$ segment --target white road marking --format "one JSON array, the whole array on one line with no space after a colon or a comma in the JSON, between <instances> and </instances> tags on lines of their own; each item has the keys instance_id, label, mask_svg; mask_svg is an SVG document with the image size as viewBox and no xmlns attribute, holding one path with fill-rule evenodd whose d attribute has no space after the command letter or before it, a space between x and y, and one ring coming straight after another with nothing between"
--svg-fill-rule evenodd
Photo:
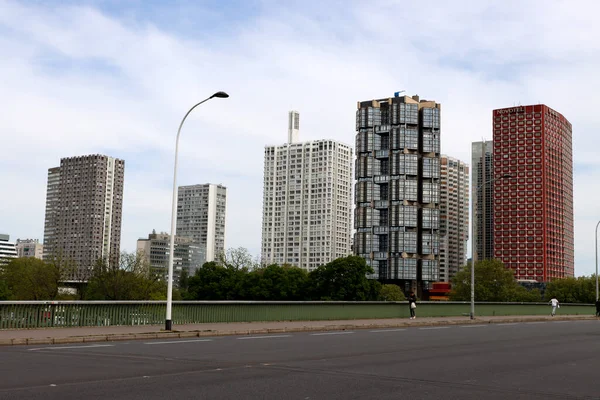
<instances>
[{"instance_id":1,"label":"white road marking","mask_svg":"<svg viewBox=\"0 0 600 400\"><path fill-rule=\"evenodd\" d=\"M311 336L315 336L332 335L339 335L348 334L352 334L355 332L349 331L345 331L341 332L333 332L315 333L311 334Z\"/></svg>"},{"instance_id":2,"label":"white road marking","mask_svg":"<svg viewBox=\"0 0 600 400\"><path fill-rule=\"evenodd\" d=\"M443 329L447 329L450 327L446 326L442 326L440 327L422 327L418 329L423 330L434 330Z\"/></svg>"},{"instance_id":3,"label":"white road marking","mask_svg":"<svg viewBox=\"0 0 600 400\"><path fill-rule=\"evenodd\" d=\"M485 327L488 325L465 325L461 326L458 327L462 328L472 328Z\"/></svg>"},{"instance_id":4,"label":"white road marking","mask_svg":"<svg viewBox=\"0 0 600 400\"><path fill-rule=\"evenodd\" d=\"M567 323L571 321L569 321L551 321L554 323Z\"/></svg>"},{"instance_id":5,"label":"white road marking","mask_svg":"<svg viewBox=\"0 0 600 400\"><path fill-rule=\"evenodd\" d=\"M255 336L243 337L239 337L236 339L240 340L259 339L264 339L279 338L290 337L293 335L268 335L266 336Z\"/></svg>"},{"instance_id":6,"label":"white road marking","mask_svg":"<svg viewBox=\"0 0 600 400\"><path fill-rule=\"evenodd\" d=\"M175 340L171 341L153 342L149 342L143 344L147 345L151 345L170 344L186 343L199 342L209 342L213 340L211 339L198 339L194 340L185 340L179 341Z\"/></svg>"},{"instance_id":7,"label":"white road marking","mask_svg":"<svg viewBox=\"0 0 600 400\"><path fill-rule=\"evenodd\" d=\"M547 322L545 321L537 321L533 322L526 322L526 324L543 324Z\"/></svg>"},{"instance_id":8,"label":"white road marking","mask_svg":"<svg viewBox=\"0 0 600 400\"><path fill-rule=\"evenodd\" d=\"M29 350L27 351L49 350L71 349L89 348L106 347L114 347L114 345L108 344L100 344L96 345L78 346L69 346L55 347L51 346L40 348L27 349Z\"/></svg>"},{"instance_id":9,"label":"white road marking","mask_svg":"<svg viewBox=\"0 0 600 400\"><path fill-rule=\"evenodd\" d=\"M520 323L500 323L496 325L500 326L508 326L517 325Z\"/></svg>"},{"instance_id":10,"label":"white road marking","mask_svg":"<svg viewBox=\"0 0 600 400\"><path fill-rule=\"evenodd\" d=\"M407 329L385 329L383 330L374 330L368 331L372 333L389 332L393 332L404 331Z\"/></svg>"}]
</instances>

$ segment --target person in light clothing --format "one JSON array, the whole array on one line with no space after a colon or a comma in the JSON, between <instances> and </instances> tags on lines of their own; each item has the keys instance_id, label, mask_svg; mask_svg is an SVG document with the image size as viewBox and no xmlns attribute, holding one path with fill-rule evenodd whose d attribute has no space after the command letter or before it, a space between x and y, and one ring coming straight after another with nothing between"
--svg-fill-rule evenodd
<instances>
[{"instance_id":1,"label":"person in light clothing","mask_svg":"<svg viewBox=\"0 0 600 400\"><path fill-rule=\"evenodd\" d=\"M552 308L551 316L554 316L557 308L560 308L559 303L559 301L555 298L557 297L553 297L550 301Z\"/></svg>"}]
</instances>

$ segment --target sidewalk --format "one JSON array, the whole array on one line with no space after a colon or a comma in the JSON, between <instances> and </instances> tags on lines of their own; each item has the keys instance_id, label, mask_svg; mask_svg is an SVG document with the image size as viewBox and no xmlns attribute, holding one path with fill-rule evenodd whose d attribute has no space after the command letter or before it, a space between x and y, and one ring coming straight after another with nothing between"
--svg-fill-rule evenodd
<instances>
[{"instance_id":1,"label":"sidewalk","mask_svg":"<svg viewBox=\"0 0 600 400\"><path fill-rule=\"evenodd\" d=\"M511 316L477 317L472 321L467 317L428 317L411 320L406 318L315 321L288 321L266 322L232 323L217 323L174 325L171 332L165 331L163 326L156 325L60 328L47 328L23 330L0 330L0 346L38 344L57 344L110 341L165 338L182 338L212 336L239 335L248 335L289 332L327 331L357 329L375 329L420 326L455 325L499 323L511 323L545 321L565 321L596 320L596 316L588 315L558 315L554 317L546 316Z\"/></svg>"}]
</instances>

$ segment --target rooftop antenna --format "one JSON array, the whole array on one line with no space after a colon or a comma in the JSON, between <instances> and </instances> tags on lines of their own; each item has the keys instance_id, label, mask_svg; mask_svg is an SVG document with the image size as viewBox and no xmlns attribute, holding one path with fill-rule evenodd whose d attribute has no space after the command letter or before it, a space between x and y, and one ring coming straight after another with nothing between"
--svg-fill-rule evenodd
<instances>
[{"instance_id":1,"label":"rooftop antenna","mask_svg":"<svg viewBox=\"0 0 600 400\"><path fill-rule=\"evenodd\" d=\"M404 91L406 90L402 90L400 91L394 92L394 97L399 97L400 93L406 92Z\"/></svg>"}]
</instances>

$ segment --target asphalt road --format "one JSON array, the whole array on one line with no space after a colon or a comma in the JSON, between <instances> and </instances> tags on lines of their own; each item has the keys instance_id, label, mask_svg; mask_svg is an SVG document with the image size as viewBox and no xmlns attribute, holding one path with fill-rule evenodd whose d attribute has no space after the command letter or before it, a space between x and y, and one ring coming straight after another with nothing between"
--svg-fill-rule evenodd
<instances>
[{"instance_id":1,"label":"asphalt road","mask_svg":"<svg viewBox=\"0 0 600 400\"><path fill-rule=\"evenodd\" d=\"M600 321L550 321L548 322L427 327L312 333L303 333L164 340L0 348L0 399L129 399L376 399L600 399Z\"/></svg>"}]
</instances>

